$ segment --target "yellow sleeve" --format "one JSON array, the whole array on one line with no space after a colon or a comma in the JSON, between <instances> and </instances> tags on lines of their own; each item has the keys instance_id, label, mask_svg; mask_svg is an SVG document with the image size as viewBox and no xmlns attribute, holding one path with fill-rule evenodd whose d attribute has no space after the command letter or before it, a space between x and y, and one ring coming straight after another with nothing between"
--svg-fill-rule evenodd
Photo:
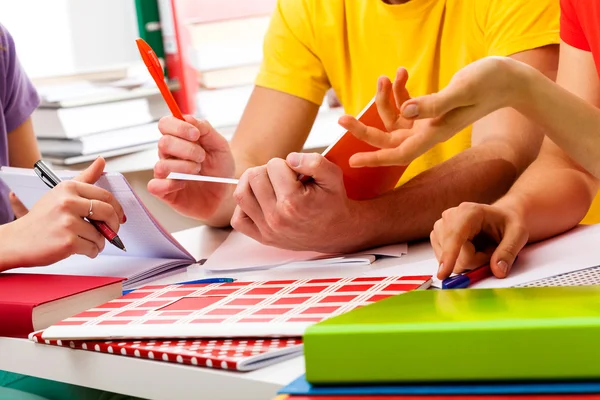
<instances>
[{"instance_id":1,"label":"yellow sleeve","mask_svg":"<svg viewBox=\"0 0 600 400\"><path fill-rule=\"evenodd\" d=\"M263 59L259 73L256 80L256 85L284 92L310 101L318 105L322 104L324 96L330 85L323 66L315 49L314 43L313 18L310 11L315 0L278 0L276 8L272 16L268 30L265 37L263 51Z\"/></svg>"},{"instance_id":2,"label":"yellow sleeve","mask_svg":"<svg viewBox=\"0 0 600 400\"><path fill-rule=\"evenodd\" d=\"M480 26L483 30L484 38L488 56L508 56L523 51L554 44L559 44L560 3L556 0L488 0L482 3L487 3L487 8L481 16Z\"/></svg>"}]
</instances>

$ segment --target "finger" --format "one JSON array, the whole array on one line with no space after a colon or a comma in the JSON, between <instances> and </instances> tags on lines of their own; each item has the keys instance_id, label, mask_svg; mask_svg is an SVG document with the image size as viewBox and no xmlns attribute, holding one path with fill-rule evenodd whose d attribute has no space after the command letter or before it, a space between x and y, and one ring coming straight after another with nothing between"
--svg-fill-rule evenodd
<instances>
[{"instance_id":1,"label":"finger","mask_svg":"<svg viewBox=\"0 0 600 400\"><path fill-rule=\"evenodd\" d=\"M165 179L171 172L175 172L195 175L200 173L201 169L201 164L196 162L183 160L173 159L162 159L157 162L154 167L154 177L160 179Z\"/></svg>"},{"instance_id":2,"label":"finger","mask_svg":"<svg viewBox=\"0 0 600 400\"><path fill-rule=\"evenodd\" d=\"M113 206L107 203L95 200L88 200L88 209L86 213L83 217L89 218L91 220L105 222L114 232L118 232L122 219L120 219ZM90 205L91 203L91 208L92 216L89 215Z\"/></svg>"},{"instance_id":3,"label":"finger","mask_svg":"<svg viewBox=\"0 0 600 400\"><path fill-rule=\"evenodd\" d=\"M88 240L81 237L78 237L75 241L74 246L73 244L72 254L77 254L84 255L90 258L95 258L101 251L96 243ZM102 237L103 241L105 239Z\"/></svg>"},{"instance_id":4,"label":"finger","mask_svg":"<svg viewBox=\"0 0 600 400\"><path fill-rule=\"evenodd\" d=\"M408 73L406 69L401 67L397 70L396 77L393 84L393 91L395 103L397 110L400 110L403 103L411 98L406 87L408 79Z\"/></svg>"},{"instance_id":5,"label":"finger","mask_svg":"<svg viewBox=\"0 0 600 400\"><path fill-rule=\"evenodd\" d=\"M392 149L383 149L370 152L363 152L352 155L349 161L351 167L367 167L390 166L408 165L411 162L406 162L404 159L403 152L397 148Z\"/></svg>"},{"instance_id":6,"label":"finger","mask_svg":"<svg viewBox=\"0 0 600 400\"><path fill-rule=\"evenodd\" d=\"M90 166L83 171L77 176L73 178L73 181L81 182L89 184L93 184L102 176L105 166L105 160L101 157L97 157L94 161Z\"/></svg>"},{"instance_id":7,"label":"finger","mask_svg":"<svg viewBox=\"0 0 600 400\"><path fill-rule=\"evenodd\" d=\"M27 208L13 192L9 192L9 201L14 214L17 219L22 217L26 215L28 213L28 209Z\"/></svg>"},{"instance_id":8,"label":"finger","mask_svg":"<svg viewBox=\"0 0 600 400\"><path fill-rule=\"evenodd\" d=\"M270 160L267 164L267 172L275 194L276 201L284 201L294 196L294 195L305 188L302 183L298 178L298 174L293 170L291 168L285 160L277 158Z\"/></svg>"},{"instance_id":9,"label":"finger","mask_svg":"<svg viewBox=\"0 0 600 400\"><path fill-rule=\"evenodd\" d=\"M357 138L377 148L387 148L392 147L391 139L391 135L387 132L382 131L376 128L368 126L349 115L341 116L338 122L340 126L341 126L351 133Z\"/></svg>"},{"instance_id":10,"label":"finger","mask_svg":"<svg viewBox=\"0 0 600 400\"><path fill-rule=\"evenodd\" d=\"M262 242L262 236L259 229L256 225L238 205L234 210L230 223L233 229L241 233L246 235L259 242Z\"/></svg>"},{"instance_id":11,"label":"finger","mask_svg":"<svg viewBox=\"0 0 600 400\"><path fill-rule=\"evenodd\" d=\"M438 262L441 258L442 252L442 248L436 233L434 229L430 234L430 241L435 255Z\"/></svg>"},{"instance_id":12,"label":"finger","mask_svg":"<svg viewBox=\"0 0 600 400\"><path fill-rule=\"evenodd\" d=\"M163 156L161 159L175 158L177 159L190 161L198 163L203 162L206 156L206 152L200 145L195 142L192 142L173 136L166 135L161 137L158 143L159 153Z\"/></svg>"},{"instance_id":13,"label":"finger","mask_svg":"<svg viewBox=\"0 0 600 400\"><path fill-rule=\"evenodd\" d=\"M262 209L261 209L260 205L253 192L249 182L249 177L252 172L252 168L245 171L240 178L237 186L233 194L234 199L239 207L253 222L259 229L263 229L266 225Z\"/></svg>"},{"instance_id":14,"label":"finger","mask_svg":"<svg viewBox=\"0 0 600 400\"><path fill-rule=\"evenodd\" d=\"M208 121L204 120L199 121L190 116L185 116L186 120L191 121L191 120L195 121L195 125L198 129L200 133L200 136L198 140L199 144L208 152L214 152L228 150L229 148L229 142L215 130L212 126Z\"/></svg>"},{"instance_id":15,"label":"finger","mask_svg":"<svg viewBox=\"0 0 600 400\"><path fill-rule=\"evenodd\" d=\"M474 245L471 241L466 241L461 250L453 271L455 273L461 273L472 270L481 266L485 264L489 263L491 252L481 252L477 251Z\"/></svg>"},{"instance_id":16,"label":"finger","mask_svg":"<svg viewBox=\"0 0 600 400\"><path fill-rule=\"evenodd\" d=\"M76 182L76 193L83 198L91 200L95 200L101 203L104 203L114 210L118 218L117 222L118 221L125 222L126 218L123 209L121 205L116 199L113 194L106 190L102 188L93 185ZM89 202L88 205L89 208Z\"/></svg>"},{"instance_id":17,"label":"finger","mask_svg":"<svg viewBox=\"0 0 600 400\"><path fill-rule=\"evenodd\" d=\"M440 240L443 250L442 249L441 263L444 267L444 272L449 275L455 268L458 258L463 247L468 240L470 240L470 228L468 219L463 221L457 220L453 221L450 225L440 236Z\"/></svg>"},{"instance_id":18,"label":"finger","mask_svg":"<svg viewBox=\"0 0 600 400\"><path fill-rule=\"evenodd\" d=\"M198 121L189 116L185 116L186 122L172 116L168 116L160 119L158 125L158 129L162 134L177 137L189 141L194 142L198 140L200 136L200 132L197 126L195 125Z\"/></svg>"},{"instance_id":19,"label":"finger","mask_svg":"<svg viewBox=\"0 0 600 400\"><path fill-rule=\"evenodd\" d=\"M387 77L383 76L378 79L378 86L375 100L378 112L387 130L390 131L395 129L395 125L399 115L399 111L396 107L393 99L392 84L390 80Z\"/></svg>"},{"instance_id":20,"label":"finger","mask_svg":"<svg viewBox=\"0 0 600 400\"><path fill-rule=\"evenodd\" d=\"M440 91L440 92L411 99L405 102L400 108L402 116L413 119L433 118L442 116L452 110L462 107L470 105L468 92L462 89L459 85L450 85Z\"/></svg>"},{"instance_id":21,"label":"finger","mask_svg":"<svg viewBox=\"0 0 600 400\"><path fill-rule=\"evenodd\" d=\"M83 220L81 220L81 224L77 223L73 228L76 235L80 238L93 244L96 249L84 247L88 250L93 251L84 255L94 256L102 252L105 247L106 240L102 234L90 223Z\"/></svg>"},{"instance_id":22,"label":"finger","mask_svg":"<svg viewBox=\"0 0 600 400\"><path fill-rule=\"evenodd\" d=\"M509 273L513 265L518 254L527 243L529 236L528 232L520 225L512 223L507 225L503 238L491 257L490 266L492 271L497 278L505 278Z\"/></svg>"},{"instance_id":23,"label":"finger","mask_svg":"<svg viewBox=\"0 0 600 400\"><path fill-rule=\"evenodd\" d=\"M275 209L276 203L276 197L274 189L268 173L268 166L262 166L264 167L253 168L248 171L248 181L252 192L258 203L263 215L271 213Z\"/></svg>"},{"instance_id":24,"label":"finger","mask_svg":"<svg viewBox=\"0 0 600 400\"><path fill-rule=\"evenodd\" d=\"M341 169L320 154L314 153L290 153L286 159L286 161L290 168L299 174L312 177L319 186L325 189L332 191L344 190L343 185L343 177Z\"/></svg>"},{"instance_id":25,"label":"finger","mask_svg":"<svg viewBox=\"0 0 600 400\"><path fill-rule=\"evenodd\" d=\"M181 190L185 188L187 182L183 181L174 180L158 179L153 179L148 182L147 188L148 192L158 198L163 200L167 200L166 197Z\"/></svg>"}]
</instances>

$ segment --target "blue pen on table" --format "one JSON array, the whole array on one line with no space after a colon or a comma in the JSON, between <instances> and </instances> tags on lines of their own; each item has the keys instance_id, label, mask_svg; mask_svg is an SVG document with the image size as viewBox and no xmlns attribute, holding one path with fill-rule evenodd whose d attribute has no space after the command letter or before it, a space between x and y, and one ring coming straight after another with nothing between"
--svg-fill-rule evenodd
<instances>
[{"instance_id":1,"label":"blue pen on table","mask_svg":"<svg viewBox=\"0 0 600 400\"><path fill-rule=\"evenodd\" d=\"M235 281L235 279L231 278L207 278L205 279L201 279L197 280L189 281L174 283L174 285L199 284L203 284L224 283L230 283ZM124 290L121 295L126 295L136 290L134 289L130 289L128 290Z\"/></svg>"},{"instance_id":2,"label":"blue pen on table","mask_svg":"<svg viewBox=\"0 0 600 400\"><path fill-rule=\"evenodd\" d=\"M453 289L466 288L472 284L485 278L493 276L489 263L488 265L480 267L462 274L460 274L444 279L442 283L442 289Z\"/></svg>"}]
</instances>

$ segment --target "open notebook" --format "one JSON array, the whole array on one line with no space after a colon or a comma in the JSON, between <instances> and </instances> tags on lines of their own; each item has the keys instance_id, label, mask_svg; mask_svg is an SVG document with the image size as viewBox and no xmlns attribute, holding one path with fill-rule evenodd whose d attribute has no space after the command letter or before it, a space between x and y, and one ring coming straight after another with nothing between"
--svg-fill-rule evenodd
<instances>
[{"instance_id":1,"label":"open notebook","mask_svg":"<svg viewBox=\"0 0 600 400\"><path fill-rule=\"evenodd\" d=\"M124 288L136 287L149 279L197 262L194 258L155 220L134 192L124 177L118 173L107 173L98 181L97 185L111 192L123 207L127 218L127 223L123 224L118 233L127 249L126 253L107 243L102 253L94 260L81 256L74 256L48 267L21 268L10 272L124 277ZM0 178L21 200L29 208L50 189L40 180L33 170L7 167L1 167ZM74 177L78 173L71 171L57 171L57 175L64 180Z\"/></svg>"}]
</instances>

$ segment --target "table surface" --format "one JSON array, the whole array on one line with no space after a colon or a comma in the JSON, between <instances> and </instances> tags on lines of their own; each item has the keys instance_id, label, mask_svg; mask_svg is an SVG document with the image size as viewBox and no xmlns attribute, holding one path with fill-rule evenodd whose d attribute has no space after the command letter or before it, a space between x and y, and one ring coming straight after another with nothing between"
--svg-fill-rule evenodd
<instances>
[{"instance_id":1,"label":"table surface","mask_svg":"<svg viewBox=\"0 0 600 400\"><path fill-rule=\"evenodd\" d=\"M0 369L149 399L233 399L258 400L273 399L280 388L293 380L304 372L304 360L302 356L250 372L237 372L187 366L51 346L40 345L24 339L0 338ZM280 267L268 270L218 274L246 280L279 279L300 279L310 277L378 276L382 275L433 274L438 266L429 243L421 243L409 246L408 255L398 259L383 259L370 266L336 267ZM227 236L228 230L215 229L203 226L176 233L175 237L198 259L207 258ZM157 284L178 282L212 276L200 265L193 265L178 274L157 280Z\"/></svg>"}]
</instances>

